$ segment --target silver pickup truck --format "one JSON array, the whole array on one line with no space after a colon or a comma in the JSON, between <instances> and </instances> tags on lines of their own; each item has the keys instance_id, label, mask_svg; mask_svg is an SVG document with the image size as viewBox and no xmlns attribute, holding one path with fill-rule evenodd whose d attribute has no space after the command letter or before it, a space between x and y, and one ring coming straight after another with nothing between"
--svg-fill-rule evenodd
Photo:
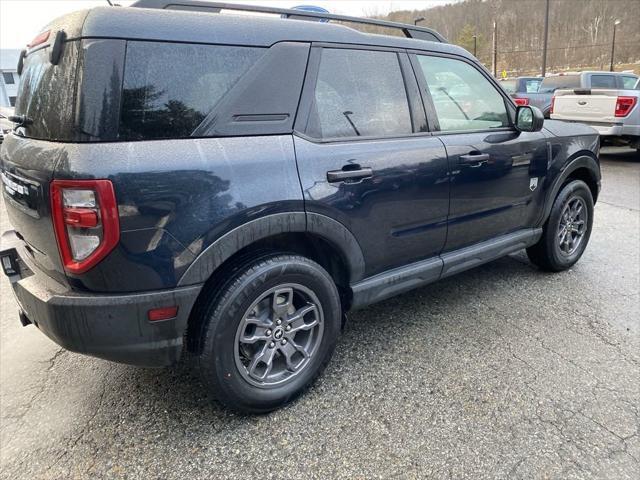
<instances>
[{"instance_id":1,"label":"silver pickup truck","mask_svg":"<svg viewBox=\"0 0 640 480\"><path fill-rule=\"evenodd\" d=\"M530 105L538 107L543 113L546 118L550 118L551 99L557 90L566 89L593 89L597 88L618 89L627 89L632 88L638 78L635 74L624 72L588 71L581 72L564 73L557 75L551 75L544 78L536 91L530 91L515 93L511 97L521 99L515 100L518 105Z\"/></svg>"},{"instance_id":2,"label":"silver pickup truck","mask_svg":"<svg viewBox=\"0 0 640 480\"><path fill-rule=\"evenodd\" d=\"M551 119L588 124L600 133L602 144L619 145L627 145L640 150L640 80L637 80L632 89L587 89L557 90L552 100L551 111Z\"/></svg>"}]
</instances>

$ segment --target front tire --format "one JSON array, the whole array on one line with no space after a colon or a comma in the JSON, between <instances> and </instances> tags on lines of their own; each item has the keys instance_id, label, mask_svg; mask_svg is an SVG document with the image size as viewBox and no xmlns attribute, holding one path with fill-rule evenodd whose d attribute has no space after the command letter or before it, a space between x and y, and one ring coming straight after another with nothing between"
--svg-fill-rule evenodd
<instances>
[{"instance_id":1,"label":"front tire","mask_svg":"<svg viewBox=\"0 0 640 480\"><path fill-rule=\"evenodd\" d=\"M549 217L543 228L543 234L538 242L527 249L528 258L536 265L545 271L559 272L570 268L579 260L587 246L591 233L593 221L594 204L592 194L586 183L580 180L573 180L565 185L556 197Z\"/></svg>"},{"instance_id":2,"label":"front tire","mask_svg":"<svg viewBox=\"0 0 640 480\"><path fill-rule=\"evenodd\" d=\"M198 367L206 388L223 404L237 411L251 413L262 413L274 410L292 401L321 374L331 358L341 327L341 308L339 294L331 277L320 265L303 256L280 254L249 262L234 275L212 299L205 310Z\"/></svg>"}]
</instances>

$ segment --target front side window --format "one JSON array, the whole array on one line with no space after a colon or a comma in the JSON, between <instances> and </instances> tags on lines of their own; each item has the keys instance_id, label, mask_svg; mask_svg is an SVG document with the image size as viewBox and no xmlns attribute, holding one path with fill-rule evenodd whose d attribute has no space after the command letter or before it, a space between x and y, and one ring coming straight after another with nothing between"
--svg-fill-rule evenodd
<instances>
[{"instance_id":1,"label":"front side window","mask_svg":"<svg viewBox=\"0 0 640 480\"><path fill-rule=\"evenodd\" d=\"M597 88L616 89L616 81L614 75L592 75L591 80L591 88Z\"/></svg>"},{"instance_id":2,"label":"front side window","mask_svg":"<svg viewBox=\"0 0 640 480\"><path fill-rule=\"evenodd\" d=\"M188 137L222 98L263 54L266 49L249 47L198 45L130 41L127 46L119 135L119 139L134 140Z\"/></svg>"},{"instance_id":3,"label":"front side window","mask_svg":"<svg viewBox=\"0 0 640 480\"><path fill-rule=\"evenodd\" d=\"M473 66L460 60L442 57L418 55L419 64L424 74L440 126L440 131L473 130L482 130L509 126L509 119L506 106L503 98L495 87Z\"/></svg>"},{"instance_id":4,"label":"front side window","mask_svg":"<svg viewBox=\"0 0 640 480\"><path fill-rule=\"evenodd\" d=\"M399 136L413 133L407 96L397 54L392 52L323 48L314 95L314 102L306 133L315 138L329 139L334 138L359 137Z\"/></svg>"}]
</instances>

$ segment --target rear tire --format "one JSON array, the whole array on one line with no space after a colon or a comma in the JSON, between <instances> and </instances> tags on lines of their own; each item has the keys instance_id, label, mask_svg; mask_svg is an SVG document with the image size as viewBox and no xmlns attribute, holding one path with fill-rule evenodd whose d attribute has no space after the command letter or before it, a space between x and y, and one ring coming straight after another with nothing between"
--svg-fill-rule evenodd
<instances>
[{"instance_id":1,"label":"rear tire","mask_svg":"<svg viewBox=\"0 0 640 480\"><path fill-rule=\"evenodd\" d=\"M546 223L543 228L543 234L538 242L527 249L529 260L543 270L555 272L566 270L575 264L581 257L588 243L592 229L594 205L592 194L586 183L580 180L573 180L566 184L557 195Z\"/></svg>"},{"instance_id":2,"label":"rear tire","mask_svg":"<svg viewBox=\"0 0 640 480\"><path fill-rule=\"evenodd\" d=\"M341 326L341 306L338 291L331 277L320 265L300 255L276 254L245 263L212 299L204 312L198 368L204 383L210 393L222 403L233 410L248 413L265 413L286 405L307 388L322 372L332 356Z\"/></svg>"}]
</instances>

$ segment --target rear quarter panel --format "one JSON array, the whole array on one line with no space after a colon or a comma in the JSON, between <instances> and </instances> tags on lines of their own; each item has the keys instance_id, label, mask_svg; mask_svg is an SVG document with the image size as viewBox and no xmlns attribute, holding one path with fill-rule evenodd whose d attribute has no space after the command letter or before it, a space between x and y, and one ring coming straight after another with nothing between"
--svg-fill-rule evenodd
<instances>
[{"instance_id":1,"label":"rear quarter panel","mask_svg":"<svg viewBox=\"0 0 640 480\"><path fill-rule=\"evenodd\" d=\"M304 211L291 136L165 140L122 143L82 144L66 145L66 153L56 167L55 177L68 179L109 178L114 184L120 216L121 239L115 250L97 266L81 276L70 278L70 282L77 288L93 291L123 292L148 290L173 287L195 258L218 237L243 223L265 215L287 211Z\"/></svg>"}]
</instances>

